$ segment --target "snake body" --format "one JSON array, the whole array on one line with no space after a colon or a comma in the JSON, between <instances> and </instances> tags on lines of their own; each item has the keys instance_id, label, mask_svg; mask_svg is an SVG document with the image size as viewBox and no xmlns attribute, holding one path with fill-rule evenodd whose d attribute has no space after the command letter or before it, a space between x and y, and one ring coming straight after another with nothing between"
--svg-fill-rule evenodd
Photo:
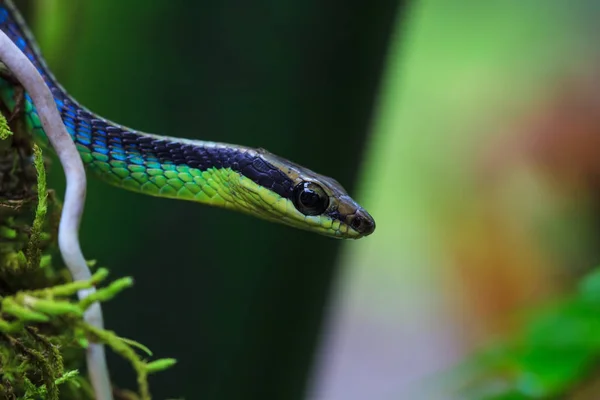
<instances>
[{"instance_id":1,"label":"snake body","mask_svg":"<svg viewBox=\"0 0 600 400\"><path fill-rule=\"evenodd\" d=\"M102 118L79 104L57 81L47 66L25 22L10 0L0 0L0 28L29 59L41 74L51 91L66 128L73 140L87 169L103 180L126 189L155 196L193 201L243 212L262 218L338 238L358 238L371 234L376 227L373 218L347 194L340 184L331 178L323 176L264 150L223 143L181 139L139 132ZM29 95L23 92L18 83L3 75L0 79L0 99L10 113L20 112L27 129L38 141L47 141L38 113Z\"/></svg>"}]
</instances>

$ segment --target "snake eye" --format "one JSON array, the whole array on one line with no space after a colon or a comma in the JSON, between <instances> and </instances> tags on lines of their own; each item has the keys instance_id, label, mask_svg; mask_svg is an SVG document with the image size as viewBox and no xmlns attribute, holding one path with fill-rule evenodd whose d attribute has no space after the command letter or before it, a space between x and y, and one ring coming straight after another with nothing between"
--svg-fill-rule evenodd
<instances>
[{"instance_id":1,"label":"snake eye","mask_svg":"<svg viewBox=\"0 0 600 400\"><path fill-rule=\"evenodd\" d=\"M329 198L323 189L317 184L310 182L302 182L295 187L293 193L293 201L296 208L299 211L304 215L311 216L322 214L327 208L329 204Z\"/></svg>"}]
</instances>

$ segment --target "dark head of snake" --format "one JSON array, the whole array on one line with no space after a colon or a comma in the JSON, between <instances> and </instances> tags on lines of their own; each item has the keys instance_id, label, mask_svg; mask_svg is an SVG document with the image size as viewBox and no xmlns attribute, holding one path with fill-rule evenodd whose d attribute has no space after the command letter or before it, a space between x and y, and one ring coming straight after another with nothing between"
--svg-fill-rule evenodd
<instances>
[{"instance_id":1,"label":"dark head of snake","mask_svg":"<svg viewBox=\"0 0 600 400\"><path fill-rule=\"evenodd\" d=\"M249 183L240 185L247 190L255 193L256 198L245 205L246 210L270 220L284 223L299 228L317 232L331 237L356 239L372 234L375 228L375 222L369 213L350 197L344 189L336 180L316 173L308 169L268 152L263 149L258 149L255 154L271 168L275 168L281 172L289 189L279 194L275 191Z\"/></svg>"}]
</instances>

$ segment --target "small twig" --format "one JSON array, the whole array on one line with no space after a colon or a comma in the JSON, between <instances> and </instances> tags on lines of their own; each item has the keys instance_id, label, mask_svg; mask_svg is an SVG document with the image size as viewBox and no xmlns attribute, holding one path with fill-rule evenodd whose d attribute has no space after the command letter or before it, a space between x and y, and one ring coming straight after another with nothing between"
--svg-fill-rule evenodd
<instances>
[{"instance_id":1,"label":"small twig","mask_svg":"<svg viewBox=\"0 0 600 400\"><path fill-rule=\"evenodd\" d=\"M7 36L4 32L0 31L0 59L8 68L32 98L44 130L62 165L66 178L66 189L64 205L59 226L58 242L62 257L74 280L86 280L91 278L91 274L81 251L78 236L79 227L84 205L86 190L86 178L83 164L75 146L63 123L58 111L51 92L38 71L30 61ZM105 357L103 344L90 343L87 349L87 361L90 377L97 400L109 400L113 398ZM85 318L86 322L99 329L103 329L103 320L100 304L96 302L86 311ZM81 300L96 290L92 289L82 290L77 294Z\"/></svg>"}]
</instances>

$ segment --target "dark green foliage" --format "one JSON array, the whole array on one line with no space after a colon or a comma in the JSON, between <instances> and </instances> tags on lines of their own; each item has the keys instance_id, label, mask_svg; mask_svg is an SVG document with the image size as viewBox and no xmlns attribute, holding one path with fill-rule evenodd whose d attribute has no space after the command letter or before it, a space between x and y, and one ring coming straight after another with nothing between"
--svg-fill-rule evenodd
<instances>
[{"instance_id":1,"label":"dark green foliage","mask_svg":"<svg viewBox=\"0 0 600 400\"><path fill-rule=\"evenodd\" d=\"M519 334L511 340L480 354L475 362L476 377L460 395L460 399L506 400L511 399L561 399L585 384L593 375L600 359L600 268L583 279L577 292L573 295L548 307L531 318Z\"/></svg>"}]
</instances>

